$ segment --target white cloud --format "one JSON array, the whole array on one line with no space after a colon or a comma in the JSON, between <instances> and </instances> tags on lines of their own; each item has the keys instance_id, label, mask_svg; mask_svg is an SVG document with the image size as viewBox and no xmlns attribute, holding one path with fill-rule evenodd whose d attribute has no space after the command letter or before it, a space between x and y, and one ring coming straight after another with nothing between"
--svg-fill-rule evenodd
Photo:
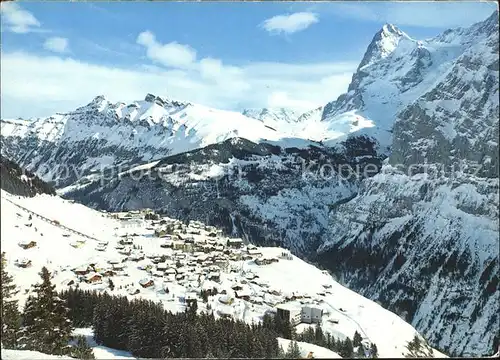
<instances>
[{"instance_id":1,"label":"white cloud","mask_svg":"<svg viewBox=\"0 0 500 360\"><path fill-rule=\"evenodd\" d=\"M19 33L28 33L33 31L37 31L40 26L40 23L35 17L32 13L23 9L16 3L12 1L7 2L2 1L0 5L2 21L6 24L6 29L12 32Z\"/></svg>"},{"instance_id":2,"label":"white cloud","mask_svg":"<svg viewBox=\"0 0 500 360\"><path fill-rule=\"evenodd\" d=\"M58 53L64 53L68 51L69 43L67 38L59 37L53 37L46 39L46 40L43 45L45 49Z\"/></svg>"},{"instance_id":3,"label":"white cloud","mask_svg":"<svg viewBox=\"0 0 500 360\"><path fill-rule=\"evenodd\" d=\"M204 59L189 69L165 69L148 65L133 69L124 69L93 64L57 56L41 56L24 53L3 53L1 61L2 118L40 116L48 116L58 112L73 110L77 107L86 104L97 95L103 94L113 101L123 101L127 102L142 99L148 92L177 99L190 101L222 109L235 109L261 107L280 104L301 110L306 110L325 104L345 92L357 63L321 63L317 64L255 63L242 67L224 65L216 59ZM217 73L216 79L209 76Z\"/></svg>"},{"instance_id":4,"label":"white cloud","mask_svg":"<svg viewBox=\"0 0 500 360\"><path fill-rule=\"evenodd\" d=\"M317 14L310 12L298 12L292 14L275 16L264 21L260 26L267 31L273 33L287 33L289 34L304 30L313 24L319 21Z\"/></svg>"},{"instance_id":5,"label":"white cloud","mask_svg":"<svg viewBox=\"0 0 500 360\"><path fill-rule=\"evenodd\" d=\"M136 41L140 45L144 46L146 49L148 58L154 61L169 67L185 68L190 66L196 61L196 51L188 45L180 44L176 42L171 42L167 44L162 44L157 41L154 34L148 31L140 33Z\"/></svg>"},{"instance_id":6,"label":"white cloud","mask_svg":"<svg viewBox=\"0 0 500 360\"><path fill-rule=\"evenodd\" d=\"M221 60L217 59L209 58L204 58L199 62L201 75L203 78L212 79L216 79L220 77L222 73L222 68L223 66Z\"/></svg>"},{"instance_id":7,"label":"white cloud","mask_svg":"<svg viewBox=\"0 0 500 360\"><path fill-rule=\"evenodd\" d=\"M291 98L287 92L283 91L279 91L273 92L268 96L267 106L271 108L294 108L312 109L318 106L317 104L311 101L307 101L300 99L295 98Z\"/></svg>"}]
</instances>

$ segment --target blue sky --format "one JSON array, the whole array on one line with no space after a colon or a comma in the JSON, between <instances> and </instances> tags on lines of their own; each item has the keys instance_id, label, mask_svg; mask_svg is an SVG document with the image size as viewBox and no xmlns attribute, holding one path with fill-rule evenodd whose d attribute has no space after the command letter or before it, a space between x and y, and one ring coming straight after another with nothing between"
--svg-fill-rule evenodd
<instances>
[{"instance_id":1,"label":"blue sky","mask_svg":"<svg viewBox=\"0 0 500 360\"><path fill-rule=\"evenodd\" d=\"M497 8L495 3L426 3L370 2L320 3L254 2L250 3L148 2L17 2L2 4L2 117L33 116L46 116L58 111L67 111L88 102L96 95L103 94L113 101L129 101L141 99L148 92L226 109L238 109L249 107L285 106L306 109L321 105L334 99L347 89L350 79L374 34L387 22L393 23L414 38L423 39L435 36L449 27L467 26L486 18Z\"/></svg>"}]
</instances>

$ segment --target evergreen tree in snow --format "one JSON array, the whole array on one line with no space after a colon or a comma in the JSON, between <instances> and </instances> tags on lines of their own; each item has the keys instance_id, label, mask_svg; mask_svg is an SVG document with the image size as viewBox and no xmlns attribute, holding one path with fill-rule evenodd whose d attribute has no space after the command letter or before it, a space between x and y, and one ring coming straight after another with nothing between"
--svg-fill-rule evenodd
<instances>
[{"instance_id":1,"label":"evergreen tree in snow","mask_svg":"<svg viewBox=\"0 0 500 360\"><path fill-rule=\"evenodd\" d=\"M365 350L363 346L363 345L360 344L357 348L356 353L356 358L364 358L365 356Z\"/></svg>"},{"instance_id":2,"label":"evergreen tree in snow","mask_svg":"<svg viewBox=\"0 0 500 360\"><path fill-rule=\"evenodd\" d=\"M74 347L73 348L71 352L71 356L78 359L87 360L95 359L92 348L89 346L84 336L79 336L76 338L77 342L76 346Z\"/></svg>"},{"instance_id":3,"label":"evergreen tree in snow","mask_svg":"<svg viewBox=\"0 0 500 360\"><path fill-rule=\"evenodd\" d=\"M58 297L55 291L55 287L51 282L51 275L44 266L40 274L42 282L33 286L35 295L28 298L23 315L23 336L21 340L24 348L50 354L62 355L69 353L70 347L68 343L71 338L72 327L72 323L68 316L68 309L64 301Z\"/></svg>"},{"instance_id":4,"label":"evergreen tree in snow","mask_svg":"<svg viewBox=\"0 0 500 360\"><path fill-rule=\"evenodd\" d=\"M301 352L297 342L295 341L290 341L285 356L288 359L297 359L301 358Z\"/></svg>"},{"instance_id":5,"label":"evergreen tree in snow","mask_svg":"<svg viewBox=\"0 0 500 360\"><path fill-rule=\"evenodd\" d=\"M16 349L18 344L18 338L20 335L20 328L21 320L20 313L18 309L18 300L12 299L16 287L11 276L9 276L5 269L6 262L5 257L5 253L1 253L1 258L1 333L1 342L3 347L9 349Z\"/></svg>"},{"instance_id":6,"label":"evergreen tree in snow","mask_svg":"<svg viewBox=\"0 0 500 360\"><path fill-rule=\"evenodd\" d=\"M375 343L372 343L370 347L370 357L373 358L378 358L378 351L377 347Z\"/></svg>"},{"instance_id":7,"label":"evergreen tree in snow","mask_svg":"<svg viewBox=\"0 0 500 360\"><path fill-rule=\"evenodd\" d=\"M355 331L352 343L354 347L359 347L361 345L362 339L362 338L358 331Z\"/></svg>"},{"instance_id":8,"label":"evergreen tree in snow","mask_svg":"<svg viewBox=\"0 0 500 360\"><path fill-rule=\"evenodd\" d=\"M115 286L111 278L109 278L108 281L108 285L110 290L113 291L115 287Z\"/></svg>"},{"instance_id":9,"label":"evergreen tree in snow","mask_svg":"<svg viewBox=\"0 0 500 360\"><path fill-rule=\"evenodd\" d=\"M351 339L347 337L341 344L339 347L339 355L343 358L352 358L354 354L353 344L352 343Z\"/></svg>"}]
</instances>

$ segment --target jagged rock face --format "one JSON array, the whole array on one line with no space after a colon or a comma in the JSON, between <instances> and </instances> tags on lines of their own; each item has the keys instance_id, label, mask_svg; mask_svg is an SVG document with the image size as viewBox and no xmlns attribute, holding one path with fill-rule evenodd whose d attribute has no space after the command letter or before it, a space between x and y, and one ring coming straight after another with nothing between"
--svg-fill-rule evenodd
<instances>
[{"instance_id":1,"label":"jagged rock face","mask_svg":"<svg viewBox=\"0 0 500 360\"><path fill-rule=\"evenodd\" d=\"M499 93L498 88L499 77L498 66L498 25L490 32L479 31L474 34L474 40L470 46L445 73L441 82L400 113L394 127L394 139L391 157L391 164L402 164L407 167L416 164L430 163L439 164L447 170L463 168L482 176L498 178ZM489 28L494 19L490 19L483 27Z\"/></svg>"},{"instance_id":2,"label":"jagged rock face","mask_svg":"<svg viewBox=\"0 0 500 360\"><path fill-rule=\"evenodd\" d=\"M34 174L21 168L15 163L2 156L0 158L0 188L14 195L16 195L32 197L38 194L46 194L55 195L55 191L52 187L41 180Z\"/></svg>"},{"instance_id":3,"label":"jagged rock face","mask_svg":"<svg viewBox=\"0 0 500 360\"><path fill-rule=\"evenodd\" d=\"M338 273L350 287L373 299L406 318L436 347L456 356L477 356L491 353L498 344L499 265L498 134L499 112L498 87L498 12L485 21L470 28L447 32L438 38L441 42L458 43L467 48L440 77L439 81L399 113L393 129L393 145L391 155L379 174L363 181L355 198L331 211L330 231L318 253L318 260Z\"/></svg>"},{"instance_id":4,"label":"jagged rock face","mask_svg":"<svg viewBox=\"0 0 500 360\"><path fill-rule=\"evenodd\" d=\"M149 168L105 181L98 180L68 189L63 196L83 202L87 205L112 211L140 209L146 207L159 210L170 216L183 219L195 219L224 228L229 233L236 233L257 244L266 245L279 243L302 255L313 253L320 244L321 238L327 229L329 208L355 195L360 179L345 173L337 174L330 172L348 164L353 168L357 166L362 170L370 163L376 173L381 165L381 159L376 156L369 142L357 145L351 140L342 153L319 147L305 149L289 148L285 149L267 144L256 144L244 139L233 139L194 151L169 157Z\"/></svg>"}]
</instances>

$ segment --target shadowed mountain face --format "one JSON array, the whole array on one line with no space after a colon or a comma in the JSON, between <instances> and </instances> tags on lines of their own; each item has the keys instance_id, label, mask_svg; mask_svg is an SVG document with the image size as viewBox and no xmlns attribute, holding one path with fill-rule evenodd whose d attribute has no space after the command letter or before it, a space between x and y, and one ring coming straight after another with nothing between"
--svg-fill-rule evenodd
<instances>
[{"instance_id":1,"label":"shadowed mountain face","mask_svg":"<svg viewBox=\"0 0 500 360\"><path fill-rule=\"evenodd\" d=\"M468 28L449 30L431 40L417 41L392 25L385 25L374 37L346 92L333 102L296 118L282 112L257 111L246 127L220 129L211 125L219 116L208 118L212 111L151 96L136 105L110 104L99 98L83 109L54 120L52 132L39 129L51 129L49 120L43 119L43 126L3 122L2 152L12 155L37 173L53 175L42 164L61 162L76 166L82 176L67 177L58 182L61 193L93 207L114 210L152 208L177 218L202 220L258 244L281 244L299 255L334 271L350 287L402 316L427 337L433 346L453 355L474 356L489 354L498 342L498 269L498 137L499 117L498 12L489 18ZM284 123L295 130L307 129L317 140L328 134L325 142L302 141L295 145L271 138ZM98 172L103 164L107 171Z\"/></svg>"},{"instance_id":2,"label":"shadowed mountain face","mask_svg":"<svg viewBox=\"0 0 500 360\"><path fill-rule=\"evenodd\" d=\"M4 190L12 194L16 195L32 197L38 194L46 194L55 195L55 190L49 185L32 173L21 168L15 163L2 156L0 158L0 187Z\"/></svg>"}]
</instances>

